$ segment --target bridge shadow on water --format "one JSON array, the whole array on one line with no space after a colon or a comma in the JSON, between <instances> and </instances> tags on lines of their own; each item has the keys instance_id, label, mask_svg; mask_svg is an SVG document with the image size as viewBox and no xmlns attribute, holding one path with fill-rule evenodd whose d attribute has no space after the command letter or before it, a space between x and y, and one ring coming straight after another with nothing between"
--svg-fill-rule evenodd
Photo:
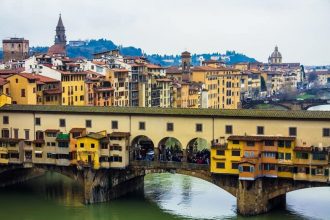
<instances>
[{"instance_id":1,"label":"bridge shadow on water","mask_svg":"<svg viewBox=\"0 0 330 220\"><path fill-rule=\"evenodd\" d=\"M232 195L220 188L212 184L200 179L184 175L167 173L157 174L149 174L145 176L144 187L144 191L133 193L119 199L106 203L90 205L85 206L82 202L83 200L83 191L80 185L76 183L69 178L56 173L47 172L46 175L23 183L4 188L0 188L0 219L20 220L24 219L35 220L71 219L76 220L141 220L204 219L297 219L309 219L313 217L320 219L327 219L330 213L328 205L330 201L330 188L315 188L296 191L288 194L287 205L287 210L275 210L267 214L248 218L237 216L236 211L236 199Z\"/></svg>"}]
</instances>

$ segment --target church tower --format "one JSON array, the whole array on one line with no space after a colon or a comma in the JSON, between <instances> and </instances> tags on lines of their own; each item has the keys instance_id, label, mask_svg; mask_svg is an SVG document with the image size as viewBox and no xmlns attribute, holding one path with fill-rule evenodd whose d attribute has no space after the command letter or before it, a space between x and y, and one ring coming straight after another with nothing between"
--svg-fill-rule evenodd
<instances>
[{"instance_id":1,"label":"church tower","mask_svg":"<svg viewBox=\"0 0 330 220\"><path fill-rule=\"evenodd\" d=\"M56 33L55 40L55 44L59 44L66 45L66 39L65 30L62 20L61 15L60 13L58 23L56 27Z\"/></svg>"},{"instance_id":2,"label":"church tower","mask_svg":"<svg viewBox=\"0 0 330 220\"><path fill-rule=\"evenodd\" d=\"M181 54L181 58L182 64L181 64L183 76L182 75L183 81L190 81L190 75L191 59L191 54L187 51L186 51Z\"/></svg>"}]
</instances>

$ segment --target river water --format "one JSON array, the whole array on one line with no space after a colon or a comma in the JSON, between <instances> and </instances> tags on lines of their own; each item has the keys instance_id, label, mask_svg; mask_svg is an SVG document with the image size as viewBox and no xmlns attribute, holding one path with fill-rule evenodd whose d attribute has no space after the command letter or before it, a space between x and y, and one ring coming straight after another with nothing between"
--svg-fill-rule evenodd
<instances>
[{"instance_id":1,"label":"river water","mask_svg":"<svg viewBox=\"0 0 330 220\"><path fill-rule=\"evenodd\" d=\"M250 218L244 218L236 215L236 202L235 198L223 190L209 183L199 179L187 176L176 174L154 174L145 176L145 182L144 193L134 194L107 203L91 205L86 206L81 203L83 196L81 187L68 178L56 173L48 173L44 176L18 185L0 189L0 220L102 220L153 220L226 219L268 220L287 219L329 219L330 215L330 187L305 189L287 194L287 208L284 210L276 210L264 215Z\"/></svg>"},{"instance_id":2,"label":"river water","mask_svg":"<svg viewBox=\"0 0 330 220\"><path fill-rule=\"evenodd\" d=\"M228 193L212 184L196 178L175 174L154 174L145 176L145 185L143 193L129 195L125 197L107 203L84 206L81 201L83 200L83 195L81 187L68 178L56 173L47 173L45 176L34 179L21 184L5 188L0 188L0 220L122 220L187 220L230 219L266 220L291 219L289 220L303 219L330 219L330 187L305 189L292 192L287 194L287 205L286 209L280 210L274 210L269 213L255 217L245 218L237 215L236 210L236 199ZM312 107L310 110L330 110L330 105Z\"/></svg>"}]
</instances>

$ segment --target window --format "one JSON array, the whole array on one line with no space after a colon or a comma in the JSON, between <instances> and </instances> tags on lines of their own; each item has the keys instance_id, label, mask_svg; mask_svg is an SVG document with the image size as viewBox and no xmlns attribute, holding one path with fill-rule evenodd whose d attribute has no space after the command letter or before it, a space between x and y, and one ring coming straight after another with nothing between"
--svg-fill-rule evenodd
<instances>
[{"instance_id":1,"label":"window","mask_svg":"<svg viewBox=\"0 0 330 220\"><path fill-rule=\"evenodd\" d=\"M29 130L25 130L25 139L28 140L29 140L29 132L30 134Z\"/></svg>"},{"instance_id":2,"label":"window","mask_svg":"<svg viewBox=\"0 0 330 220\"><path fill-rule=\"evenodd\" d=\"M232 134L233 133L233 129L232 125L226 125L225 128L225 133L228 134Z\"/></svg>"},{"instance_id":3,"label":"window","mask_svg":"<svg viewBox=\"0 0 330 220\"><path fill-rule=\"evenodd\" d=\"M220 169L224 169L225 167L225 163L223 162L217 162L216 165L217 168Z\"/></svg>"},{"instance_id":4,"label":"window","mask_svg":"<svg viewBox=\"0 0 330 220\"><path fill-rule=\"evenodd\" d=\"M3 116L3 124L9 124L9 116Z\"/></svg>"},{"instance_id":5,"label":"window","mask_svg":"<svg viewBox=\"0 0 330 220\"><path fill-rule=\"evenodd\" d=\"M101 149L108 149L108 144L106 143L102 143L101 145Z\"/></svg>"},{"instance_id":6,"label":"window","mask_svg":"<svg viewBox=\"0 0 330 220\"><path fill-rule=\"evenodd\" d=\"M66 120L64 119L59 119L59 126L61 127L65 127L66 125Z\"/></svg>"},{"instance_id":7,"label":"window","mask_svg":"<svg viewBox=\"0 0 330 220\"><path fill-rule=\"evenodd\" d=\"M323 137L330 137L330 128L323 128Z\"/></svg>"},{"instance_id":8,"label":"window","mask_svg":"<svg viewBox=\"0 0 330 220\"><path fill-rule=\"evenodd\" d=\"M14 138L18 139L19 138L19 134L18 136L19 129L14 129Z\"/></svg>"},{"instance_id":9,"label":"window","mask_svg":"<svg viewBox=\"0 0 330 220\"><path fill-rule=\"evenodd\" d=\"M265 142L265 146L274 146L274 141L272 140L266 140Z\"/></svg>"},{"instance_id":10,"label":"window","mask_svg":"<svg viewBox=\"0 0 330 220\"><path fill-rule=\"evenodd\" d=\"M120 156L110 156L110 162L122 162L122 157Z\"/></svg>"},{"instance_id":11,"label":"window","mask_svg":"<svg viewBox=\"0 0 330 220\"><path fill-rule=\"evenodd\" d=\"M145 130L145 122L139 122L139 130Z\"/></svg>"},{"instance_id":12,"label":"window","mask_svg":"<svg viewBox=\"0 0 330 220\"><path fill-rule=\"evenodd\" d=\"M93 142L91 145L91 148L95 148L95 144Z\"/></svg>"},{"instance_id":13,"label":"window","mask_svg":"<svg viewBox=\"0 0 330 220\"><path fill-rule=\"evenodd\" d=\"M231 167L233 169L238 169L238 163L236 163L232 162Z\"/></svg>"},{"instance_id":14,"label":"window","mask_svg":"<svg viewBox=\"0 0 330 220\"><path fill-rule=\"evenodd\" d=\"M285 153L285 160L291 160L291 153Z\"/></svg>"},{"instance_id":15,"label":"window","mask_svg":"<svg viewBox=\"0 0 330 220\"><path fill-rule=\"evenodd\" d=\"M86 120L85 124L87 128L91 128L92 126L92 121L90 120Z\"/></svg>"},{"instance_id":16,"label":"window","mask_svg":"<svg viewBox=\"0 0 330 220\"><path fill-rule=\"evenodd\" d=\"M322 152L314 152L312 156L313 158L313 160L326 160L326 154Z\"/></svg>"},{"instance_id":17,"label":"window","mask_svg":"<svg viewBox=\"0 0 330 220\"><path fill-rule=\"evenodd\" d=\"M236 145L238 145L240 142L237 140L233 140L232 143Z\"/></svg>"},{"instance_id":18,"label":"window","mask_svg":"<svg viewBox=\"0 0 330 220\"><path fill-rule=\"evenodd\" d=\"M251 147L255 146L255 142L253 141L248 141L247 140L246 145Z\"/></svg>"},{"instance_id":19,"label":"window","mask_svg":"<svg viewBox=\"0 0 330 220\"><path fill-rule=\"evenodd\" d=\"M65 142L61 141L62 142L58 142L58 147L63 148L68 148L69 146L69 142ZM55 144L57 143L53 142L51 142Z\"/></svg>"},{"instance_id":20,"label":"window","mask_svg":"<svg viewBox=\"0 0 330 220\"><path fill-rule=\"evenodd\" d=\"M225 151L223 150L217 150L216 153L216 155L218 155L221 156L219 155L224 156L225 155Z\"/></svg>"},{"instance_id":21,"label":"window","mask_svg":"<svg viewBox=\"0 0 330 220\"><path fill-rule=\"evenodd\" d=\"M84 148L84 143L80 143L80 148Z\"/></svg>"},{"instance_id":22,"label":"window","mask_svg":"<svg viewBox=\"0 0 330 220\"><path fill-rule=\"evenodd\" d=\"M278 155L278 159L283 160L284 158L284 153L279 152Z\"/></svg>"},{"instance_id":23,"label":"window","mask_svg":"<svg viewBox=\"0 0 330 220\"><path fill-rule=\"evenodd\" d=\"M291 148L291 141L285 141L285 147L287 148Z\"/></svg>"},{"instance_id":24,"label":"window","mask_svg":"<svg viewBox=\"0 0 330 220\"><path fill-rule=\"evenodd\" d=\"M173 131L174 129L174 124L172 123L167 123L167 131Z\"/></svg>"},{"instance_id":25,"label":"window","mask_svg":"<svg viewBox=\"0 0 330 220\"><path fill-rule=\"evenodd\" d=\"M21 97L25 97L25 89L21 89Z\"/></svg>"},{"instance_id":26,"label":"window","mask_svg":"<svg viewBox=\"0 0 330 220\"><path fill-rule=\"evenodd\" d=\"M240 151L234 150L232 152L232 156L240 156Z\"/></svg>"},{"instance_id":27,"label":"window","mask_svg":"<svg viewBox=\"0 0 330 220\"><path fill-rule=\"evenodd\" d=\"M253 167L247 166L243 166L243 167L242 171L245 172L252 172L253 169L250 169Z\"/></svg>"},{"instance_id":28,"label":"window","mask_svg":"<svg viewBox=\"0 0 330 220\"><path fill-rule=\"evenodd\" d=\"M35 118L35 125L41 125L41 120L38 116L38 118Z\"/></svg>"},{"instance_id":29,"label":"window","mask_svg":"<svg viewBox=\"0 0 330 220\"><path fill-rule=\"evenodd\" d=\"M197 124L196 125L196 132L202 132L203 130L203 125L199 123Z\"/></svg>"},{"instance_id":30,"label":"window","mask_svg":"<svg viewBox=\"0 0 330 220\"><path fill-rule=\"evenodd\" d=\"M38 158L42 158L42 153L35 153L35 157Z\"/></svg>"},{"instance_id":31,"label":"window","mask_svg":"<svg viewBox=\"0 0 330 220\"><path fill-rule=\"evenodd\" d=\"M297 136L297 128L295 127L289 127L289 136Z\"/></svg>"},{"instance_id":32,"label":"window","mask_svg":"<svg viewBox=\"0 0 330 220\"><path fill-rule=\"evenodd\" d=\"M262 126L257 126L257 134L260 135L264 135L264 127Z\"/></svg>"},{"instance_id":33,"label":"window","mask_svg":"<svg viewBox=\"0 0 330 220\"><path fill-rule=\"evenodd\" d=\"M296 152L296 157L299 159L308 159L308 153L304 152Z\"/></svg>"},{"instance_id":34,"label":"window","mask_svg":"<svg viewBox=\"0 0 330 220\"><path fill-rule=\"evenodd\" d=\"M111 125L112 129L118 129L118 121L111 121Z\"/></svg>"},{"instance_id":35,"label":"window","mask_svg":"<svg viewBox=\"0 0 330 220\"><path fill-rule=\"evenodd\" d=\"M2 138L9 138L9 129L2 129Z\"/></svg>"}]
</instances>

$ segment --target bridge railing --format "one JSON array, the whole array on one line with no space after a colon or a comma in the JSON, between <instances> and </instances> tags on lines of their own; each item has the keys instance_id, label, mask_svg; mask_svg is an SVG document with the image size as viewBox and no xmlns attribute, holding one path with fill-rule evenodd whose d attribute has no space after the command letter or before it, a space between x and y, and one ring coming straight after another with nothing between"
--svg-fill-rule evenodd
<instances>
[{"instance_id":1,"label":"bridge railing","mask_svg":"<svg viewBox=\"0 0 330 220\"><path fill-rule=\"evenodd\" d=\"M141 161L130 161L130 166L137 167L153 168L168 169L177 169L196 170L203 170L207 171L210 170L210 165L208 164L199 164L183 162L166 161L145 161L139 160Z\"/></svg>"}]
</instances>

